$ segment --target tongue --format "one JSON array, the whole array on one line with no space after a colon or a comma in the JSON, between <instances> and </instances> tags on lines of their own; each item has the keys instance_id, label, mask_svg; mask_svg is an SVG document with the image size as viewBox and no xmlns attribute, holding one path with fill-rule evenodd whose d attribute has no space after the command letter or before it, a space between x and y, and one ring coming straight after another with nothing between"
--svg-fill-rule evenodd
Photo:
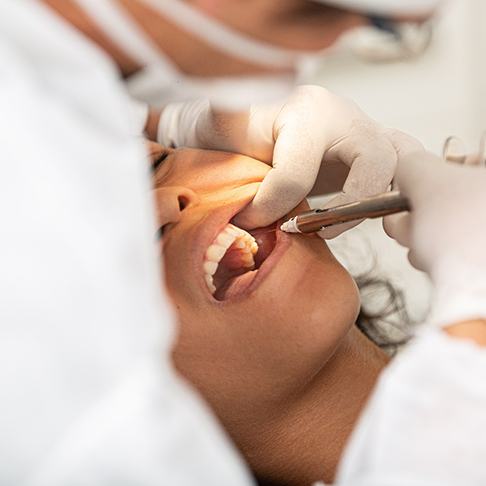
<instances>
[{"instance_id":1,"label":"tongue","mask_svg":"<svg viewBox=\"0 0 486 486\"><path fill-rule=\"evenodd\" d=\"M217 290L215 294L215 298L219 300L224 300L235 297L244 292L250 285L256 276L258 270L253 270L231 279L225 284L223 288Z\"/></svg>"}]
</instances>

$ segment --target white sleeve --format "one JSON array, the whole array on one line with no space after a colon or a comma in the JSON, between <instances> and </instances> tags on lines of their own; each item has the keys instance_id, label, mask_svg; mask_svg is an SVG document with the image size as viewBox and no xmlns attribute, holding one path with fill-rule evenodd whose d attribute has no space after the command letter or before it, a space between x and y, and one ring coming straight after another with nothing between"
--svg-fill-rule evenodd
<instances>
[{"instance_id":1,"label":"white sleeve","mask_svg":"<svg viewBox=\"0 0 486 486\"><path fill-rule=\"evenodd\" d=\"M384 372L371 399L352 436L339 469L337 485L344 486L482 486L486 484L486 374L486 350L469 341L452 338L438 329L425 331L398 356L394 360Z\"/></svg>"},{"instance_id":2,"label":"white sleeve","mask_svg":"<svg viewBox=\"0 0 486 486\"><path fill-rule=\"evenodd\" d=\"M160 282L160 264L154 239L154 209L150 194L150 177L141 140L130 137L130 102L112 64L77 32L58 20L41 2L0 1L0 255L0 485L97 486L126 485L226 486L251 484L246 468L215 420L195 394L180 383L170 364L174 319Z\"/></svg>"},{"instance_id":3,"label":"white sleeve","mask_svg":"<svg viewBox=\"0 0 486 486\"><path fill-rule=\"evenodd\" d=\"M131 109L132 113L131 122L131 132L135 135L143 135L147 121L149 113L149 104L133 99L131 99L132 103Z\"/></svg>"},{"instance_id":4,"label":"white sleeve","mask_svg":"<svg viewBox=\"0 0 486 486\"><path fill-rule=\"evenodd\" d=\"M160 363L140 362L121 383L107 393L106 397L77 419L56 447L44 460L41 466L27 482L28 486L85 486L128 485L225 486L229 485L247 486L251 484L224 437L215 425L210 414L193 393L180 379L163 372Z\"/></svg>"}]
</instances>

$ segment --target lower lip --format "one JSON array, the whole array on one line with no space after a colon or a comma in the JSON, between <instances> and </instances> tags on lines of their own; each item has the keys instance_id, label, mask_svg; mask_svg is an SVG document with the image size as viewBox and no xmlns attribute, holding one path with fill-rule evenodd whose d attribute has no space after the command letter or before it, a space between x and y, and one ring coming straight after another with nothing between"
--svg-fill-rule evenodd
<instances>
[{"instance_id":1,"label":"lower lip","mask_svg":"<svg viewBox=\"0 0 486 486\"><path fill-rule=\"evenodd\" d=\"M291 244L291 238L289 234L277 229L276 232L276 239L275 246L269 255L260 266L256 275L248 287L236 295L224 300L218 300L213 297L212 300L219 305L225 305L225 304L238 302L248 297L248 295L255 291L275 266Z\"/></svg>"}]
</instances>

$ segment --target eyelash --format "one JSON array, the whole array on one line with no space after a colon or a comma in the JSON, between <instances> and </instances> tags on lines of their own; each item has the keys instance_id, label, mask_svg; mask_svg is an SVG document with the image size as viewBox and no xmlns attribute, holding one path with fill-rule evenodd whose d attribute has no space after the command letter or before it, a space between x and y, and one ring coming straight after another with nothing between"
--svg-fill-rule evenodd
<instances>
[{"instance_id":1,"label":"eyelash","mask_svg":"<svg viewBox=\"0 0 486 486\"><path fill-rule=\"evenodd\" d=\"M167 157L169 154L168 152L164 152L153 162L152 166L152 170L155 172L164 161Z\"/></svg>"}]
</instances>

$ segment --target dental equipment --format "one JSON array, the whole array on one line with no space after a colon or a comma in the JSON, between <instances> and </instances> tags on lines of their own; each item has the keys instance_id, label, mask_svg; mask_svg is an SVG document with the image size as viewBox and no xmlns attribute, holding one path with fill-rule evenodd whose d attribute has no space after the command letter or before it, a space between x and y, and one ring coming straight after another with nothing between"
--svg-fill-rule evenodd
<instances>
[{"instance_id":1,"label":"dental equipment","mask_svg":"<svg viewBox=\"0 0 486 486\"><path fill-rule=\"evenodd\" d=\"M319 209L303 212L283 223L280 228L283 231L290 233L314 233L331 226L357 220L368 218L376 218L410 210L408 200L397 191L392 191L354 202L338 206L325 209Z\"/></svg>"},{"instance_id":2,"label":"dental equipment","mask_svg":"<svg viewBox=\"0 0 486 486\"><path fill-rule=\"evenodd\" d=\"M447 161L461 164L476 165L486 167L486 130L483 130L480 137L478 151L476 152L471 152L464 141L460 138L455 136L450 136L444 141L442 152L442 158Z\"/></svg>"}]
</instances>

